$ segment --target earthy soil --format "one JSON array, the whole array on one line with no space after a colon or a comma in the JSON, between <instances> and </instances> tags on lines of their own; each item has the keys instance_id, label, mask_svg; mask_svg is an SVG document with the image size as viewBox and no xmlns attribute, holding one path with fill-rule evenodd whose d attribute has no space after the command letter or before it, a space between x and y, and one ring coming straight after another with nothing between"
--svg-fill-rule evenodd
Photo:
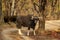
<instances>
[{"instance_id":1,"label":"earthy soil","mask_svg":"<svg viewBox=\"0 0 60 40\"><path fill-rule=\"evenodd\" d=\"M16 24L11 22L10 24L5 23L1 25L0 26L0 40L60 40L60 32L58 33L54 32L53 31L51 35L51 32L50 34L51 31L44 31L42 33L36 32L36 33L35 37L32 32L31 32L29 36L26 35L27 32L28 31L24 29L26 28L22 28L22 30L21 30L23 34L24 35L20 35L19 36L18 31L16 27ZM49 24L49 23L50 22L46 23ZM56 35L52 35L52 34L54 34ZM58 23L59 23L59 22L58 21ZM50 25L51 25L51 24L50 23ZM53 24L52 23L52 25L53 25Z\"/></svg>"}]
</instances>

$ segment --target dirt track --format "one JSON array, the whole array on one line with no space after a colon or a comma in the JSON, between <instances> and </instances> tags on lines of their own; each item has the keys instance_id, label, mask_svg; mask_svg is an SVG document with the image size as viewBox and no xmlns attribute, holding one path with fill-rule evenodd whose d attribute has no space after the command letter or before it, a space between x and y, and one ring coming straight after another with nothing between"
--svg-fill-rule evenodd
<instances>
[{"instance_id":1,"label":"dirt track","mask_svg":"<svg viewBox=\"0 0 60 40\"><path fill-rule=\"evenodd\" d=\"M9 25L8 23L8 25L6 24L2 26L1 25L0 32L0 40L60 40L59 38L53 38L50 36L43 36L39 34L38 36L38 34L35 36L34 37L32 33L31 32L31 36L27 36L25 31L22 30L23 35L19 35L15 24L13 23ZM55 25L57 22L57 25L58 25L60 21L58 22L55 21L54 23ZM54 25L50 24L51 22L46 23L50 25L49 26L53 25L52 26ZM55 23L55 22L56 22L56 23Z\"/></svg>"}]
</instances>

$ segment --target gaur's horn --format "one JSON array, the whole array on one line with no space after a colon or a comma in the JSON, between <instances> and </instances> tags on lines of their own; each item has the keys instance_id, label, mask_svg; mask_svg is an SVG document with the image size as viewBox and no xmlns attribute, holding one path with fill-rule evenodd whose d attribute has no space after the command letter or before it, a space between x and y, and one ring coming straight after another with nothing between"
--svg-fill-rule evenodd
<instances>
[{"instance_id":1,"label":"gaur's horn","mask_svg":"<svg viewBox=\"0 0 60 40\"><path fill-rule=\"evenodd\" d=\"M38 20L42 19L42 17L37 17L40 19Z\"/></svg>"},{"instance_id":2,"label":"gaur's horn","mask_svg":"<svg viewBox=\"0 0 60 40\"><path fill-rule=\"evenodd\" d=\"M35 18L33 17L33 15L31 19Z\"/></svg>"}]
</instances>

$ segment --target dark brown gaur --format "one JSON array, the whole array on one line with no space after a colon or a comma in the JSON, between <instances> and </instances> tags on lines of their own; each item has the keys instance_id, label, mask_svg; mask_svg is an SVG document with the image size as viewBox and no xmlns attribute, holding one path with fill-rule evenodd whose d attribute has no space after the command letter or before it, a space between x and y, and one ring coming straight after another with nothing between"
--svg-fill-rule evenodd
<instances>
[{"instance_id":1,"label":"dark brown gaur","mask_svg":"<svg viewBox=\"0 0 60 40\"><path fill-rule=\"evenodd\" d=\"M32 28L34 32L34 36L35 34L36 25L39 20L40 19L36 16L28 15L26 16L18 16L16 21L16 25L18 29L19 34L22 34L20 28L21 30L22 25L24 27L28 27L28 30L27 35L29 35L30 29L31 28Z\"/></svg>"}]
</instances>

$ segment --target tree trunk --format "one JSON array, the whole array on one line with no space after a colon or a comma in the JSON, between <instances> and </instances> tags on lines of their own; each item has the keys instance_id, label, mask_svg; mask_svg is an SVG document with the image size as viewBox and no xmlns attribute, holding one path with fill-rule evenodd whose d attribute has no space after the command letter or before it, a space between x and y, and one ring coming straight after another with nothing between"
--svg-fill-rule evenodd
<instances>
[{"instance_id":1,"label":"tree trunk","mask_svg":"<svg viewBox=\"0 0 60 40\"><path fill-rule=\"evenodd\" d=\"M0 24L3 23L3 19L2 8L2 0L0 0Z\"/></svg>"},{"instance_id":2,"label":"tree trunk","mask_svg":"<svg viewBox=\"0 0 60 40\"><path fill-rule=\"evenodd\" d=\"M15 15L14 14L13 11L14 13L14 6L15 0L12 0L12 4L11 11L11 16Z\"/></svg>"},{"instance_id":3,"label":"tree trunk","mask_svg":"<svg viewBox=\"0 0 60 40\"><path fill-rule=\"evenodd\" d=\"M40 13L39 16L42 17L42 18L39 23L40 24L40 28L41 30L45 30L45 11L44 13L46 4L47 1L45 0L39 0L39 9Z\"/></svg>"}]
</instances>

